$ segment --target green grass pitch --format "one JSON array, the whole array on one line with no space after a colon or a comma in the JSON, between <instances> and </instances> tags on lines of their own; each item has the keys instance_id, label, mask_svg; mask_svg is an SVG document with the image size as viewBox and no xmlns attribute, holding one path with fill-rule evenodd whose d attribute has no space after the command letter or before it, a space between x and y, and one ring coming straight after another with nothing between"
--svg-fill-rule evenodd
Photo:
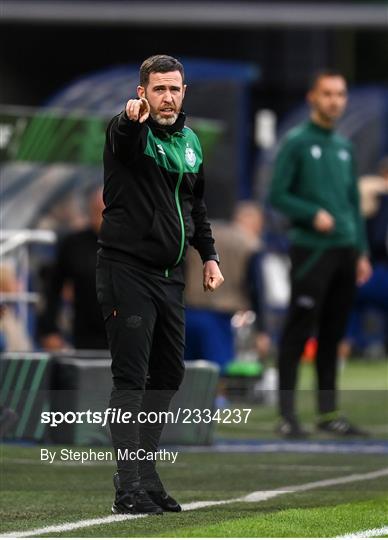
<instances>
[{"instance_id":1,"label":"green grass pitch","mask_svg":"<svg viewBox=\"0 0 388 540\"><path fill-rule=\"evenodd\" d=\"M291 493L280 491L269 499L256 502L233 502L174 514L108 523L61 532L51 532L42 536L57 537L285 537L333 537L370 529L388 527L388 473L379 477L325 487L319 486ZM165 462L159 463L159 470L168 490L182 503L198 501L224 501L241 497L256 491L279 490L329 479L336 479L388 468L388 454L324 453L235 453L187 452L181 450L175 464ZM15 531L26 531L47 526L109 516L113 495L112 475L115 464L107 462L82 464L60 462L52 465L40 462L40 446L22 446L3 444L1 448L0 534ZM359 364L346 368L341 385L350 391L343 394L344 409L356 421L365 422L377 439L387 439L387 363L380 363L375 365ZM232 433L231 428L223 426L218 430L218 436L245 439L273 437L274 410L270 407L256 406L248 424ZM300 407L301 413L307 424L313 425L313 395L310 400L302 400ZM311 379L311 370L308 366L303 372L302 383L307 388Z\"/></svg>"}]
</instances>

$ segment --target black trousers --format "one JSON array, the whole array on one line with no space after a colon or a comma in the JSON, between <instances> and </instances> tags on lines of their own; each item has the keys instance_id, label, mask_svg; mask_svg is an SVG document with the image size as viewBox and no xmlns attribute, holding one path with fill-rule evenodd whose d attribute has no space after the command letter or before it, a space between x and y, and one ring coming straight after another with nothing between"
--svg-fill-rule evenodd
<instances>
[{"instance_id":1,"label":"black trousers","mask_svg":"<svg viewBox=\"0 0 388 540\"><path fill-rule=\"evenodd\" d=\"M150 422L143 423L145 413L167 411L172 397L179 387L184 375L184 310L183 297L184 283L181 269L172 270L170 277L165 277L163 273L107 259L100 256L97 263L96 285L98 299L103 313L112 361L113 386L109 406L132 414L130 423L111 422L110 427L113 446L115 450L120 482L123 489L160 489L161 483L153 460L121 459L127 449L129 456L140 448L146 452L156 452L163 428L163 421L154 423L155 414ZM142 411L142 424L137 421L138 413Z\"/></svg>"},{"instance_id":2,"label":"black trousers","mask_svg":"<svg viewBox=\"0 0 388 540\"><path fill-rule=\"evenodd\" d=\"M318 410L320 414L325 414L336 410L336 386L337 346L345 331L348 316L352 306L355 290L356 250L352 248L334 248L321 251L293 245L290 252L291 260L291 300L280 344L278 365L279 369L279 404L281 416L288 419L295 418L295 390L297 379L297 368L307 339L315 334L318 340L318 348L316 362L318 394Z\"/></svg>"}]
</instances>

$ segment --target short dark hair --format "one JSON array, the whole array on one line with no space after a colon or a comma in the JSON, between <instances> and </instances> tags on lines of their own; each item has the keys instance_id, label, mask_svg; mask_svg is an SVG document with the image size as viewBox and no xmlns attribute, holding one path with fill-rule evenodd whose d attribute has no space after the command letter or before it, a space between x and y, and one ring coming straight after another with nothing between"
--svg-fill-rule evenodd
<instances>
[{"instance_id":1,"label":"short dark hair","mask_svg":"<svg viewBox=\"0 0 388 540\"><path fill-rule=\"evenodd\" d=\"M309 83L309 90L311 90L316 86L318 82L321 78L332 77L342 77L346 82L346 79L343 73L338 70L334 69L326 68L325 69L321 69L314 72L310 78Z\"/></svg>"},{"instance_id":2,"label":"short dark hair","mask_svg":"<svg viewBox=\"0 0 388 540\"><path fill-rule=\"evenodd\" d=\"M176 59L170 56L166 55L155 55L146 59L141 65L139 75L140 85L144 87L148 84L149 80L149 75L152 73L165 73L175 71L179 71L182 77L182 81L184 81L184 69L182 64Z\"/></svg>"}]
</instances>

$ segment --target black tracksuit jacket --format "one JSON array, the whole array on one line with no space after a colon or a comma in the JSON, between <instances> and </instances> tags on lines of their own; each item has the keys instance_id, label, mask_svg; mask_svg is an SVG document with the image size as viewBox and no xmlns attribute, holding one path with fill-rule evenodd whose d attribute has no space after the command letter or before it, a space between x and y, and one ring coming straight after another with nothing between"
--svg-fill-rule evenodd
<instances>
[{"instance_id":1,"label":"black tracksuit jacket","mask_svg":"<svg viewBox=\"0 0 388 540\"><path fill-rule=\"evenodd\" d=\"M112 119L107 128L104 156L104 200L106 207L103 213L103 221L99 237L100 253L104 257L161 270L167 275L171 269L179 266L183 261L188 244L193 245L199 252L203 260L218 260L203 198L204 183L201 146L194 132L184 125L185 116L182 112L173 126L160 126L150 117L143 123L129 121L124 111Z\"/></svg>"}]
</instances>

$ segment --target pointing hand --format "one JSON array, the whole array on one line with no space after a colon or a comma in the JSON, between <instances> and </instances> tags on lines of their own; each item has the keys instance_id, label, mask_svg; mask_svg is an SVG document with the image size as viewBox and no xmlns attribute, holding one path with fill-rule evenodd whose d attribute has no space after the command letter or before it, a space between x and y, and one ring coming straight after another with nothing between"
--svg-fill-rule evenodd
<instances>
[{"instance_id":1,"label":"pointing hand","mask_svg":"<svg viewBox=\"0 0 388 540\"><path fill-rule=\"evenodd\" d=\"M148 101L144 97L139 99L132 99L127 102L126 107L126 112L128 119L135 122L139 120L139 123L143 123L148 117L150 113L150 107Z\"/></svg>"}]
</instances>

